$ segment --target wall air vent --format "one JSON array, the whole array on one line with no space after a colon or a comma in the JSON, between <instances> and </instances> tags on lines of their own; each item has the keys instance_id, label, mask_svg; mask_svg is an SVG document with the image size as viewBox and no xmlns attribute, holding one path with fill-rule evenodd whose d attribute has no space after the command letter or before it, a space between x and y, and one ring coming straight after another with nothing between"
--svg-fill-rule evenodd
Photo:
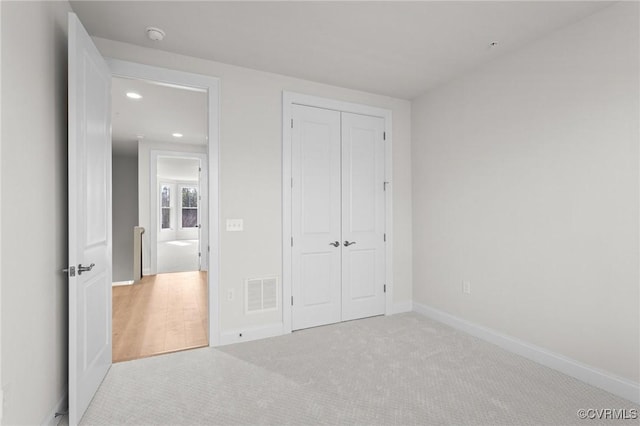
<instances>
[{"instance_id":1,"label":"wall air vent","mask_svg":"<svg viewBox=\"0 0 640 426\"><path fill-rule=\"evenodd\" d=\"M245 283L245 309L246 313L252 313L278 310L278 281L277 277L268 277L266 278L257 278L247 279Z\"/></svg>"}]
</instances>

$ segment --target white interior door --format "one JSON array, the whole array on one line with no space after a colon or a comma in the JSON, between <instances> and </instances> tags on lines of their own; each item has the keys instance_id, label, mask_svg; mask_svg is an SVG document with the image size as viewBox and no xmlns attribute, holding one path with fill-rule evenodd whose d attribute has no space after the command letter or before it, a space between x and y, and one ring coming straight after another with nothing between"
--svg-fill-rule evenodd
<instances>
[{"instance_id":1,"label":"white interior door","mask_svg":"<svg viewBox=\"0 0 640 426\"><path fill-rule=\"evenodd\" d=\"M342 113L342 321L385 314L384 280L385 274L385 243L384 239L385 217L384 180L384 119L376 117L347 113Z\"/></svg>"},{"instance_id":2,"label":"white interior door","mask_svg":"<svg viewBox=\"0 0 640 426\"><path fill-rule=\"evenodd\" d=\"M293 106L292 153L292 324L293 330L338 322L341 320L341 234L340 133L340 112L296 105Z\"/></svg>"},{"instance_id":3,"label":"white interior door","mask_svg":"<svg viewBox=\"0 0 640 426\"><path fill-rule=\"evenodd\" d=\"M71 426L78 423L111 365L112 353L111 320L112 256L111 201L111 149L110 98L111 72L75 14L70 13L68 37L69 141L68 149L69 189L69 300L69 422Z\"/></svg>"}]
</instances>

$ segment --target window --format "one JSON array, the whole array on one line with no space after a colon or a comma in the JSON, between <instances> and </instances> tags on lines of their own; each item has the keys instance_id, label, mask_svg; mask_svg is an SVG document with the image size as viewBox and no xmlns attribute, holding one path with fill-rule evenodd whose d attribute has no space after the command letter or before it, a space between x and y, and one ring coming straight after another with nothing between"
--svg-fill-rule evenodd
<instances>
[{"instance_id":1,"label":"window","mask_svg":"<svg viewBox=\"0 0 640 426\"><path fill-rule=\"evenodd\" d=\"M171 189L169 185L162 184L160 189L161 201L161 229L171 229Z\"/></svg>"},{"instance_id":2,"label":"window","mask_svg":"<svg viewBox=\"0 0 640 426\"><path fill-rule=\"evenodd\" d=\"M181 222L182 228L194 228L198 226L198 189L195 187L181 187Z\"/></svg>"}]
</instances>

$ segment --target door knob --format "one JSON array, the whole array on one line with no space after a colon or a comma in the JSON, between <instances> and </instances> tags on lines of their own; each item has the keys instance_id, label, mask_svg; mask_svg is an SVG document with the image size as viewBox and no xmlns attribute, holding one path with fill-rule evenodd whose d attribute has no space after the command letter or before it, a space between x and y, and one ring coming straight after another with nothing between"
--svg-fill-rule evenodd
<instances>
[{"instance_id":1,"label":"door knob","mask_svg":"<svg viewBox=\"0 0 640 426\"><path fill-rule=\"evenodd\" d=\"M338 247L340 245L339 241L334 241L336 242L330 243L328 244L331 245L335 247Z\"/></svg>"},{"instance_id":2,"label":"door knob","mask_svg":"<svg viewBox=\"0 0 640 426\"><path fill-rule=\"evenodd\" d=\"M82 264L80 264L79 263L77 273L78 271L78 275L80 275L84 272L88 272L92 270L92 269L95 265L95 263L92 263L88 266L82 266Z\"/></svg>"},{"instance_id":3,"label":"door knob","mask_svg":"<svg viewBox=\"0 0 640 426\"><path fill-rule=\"evenodd\" d=\"M351 245L353 245L357 243L355 242L344 241L344 246L347 247Z\"/></svg>"}]
</instances>

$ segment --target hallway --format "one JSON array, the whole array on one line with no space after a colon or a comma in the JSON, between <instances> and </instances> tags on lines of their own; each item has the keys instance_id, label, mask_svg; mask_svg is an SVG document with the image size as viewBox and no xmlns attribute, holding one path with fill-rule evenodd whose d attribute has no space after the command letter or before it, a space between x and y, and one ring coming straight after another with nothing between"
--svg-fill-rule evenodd
<instances>
[{"instance_id":1,"label":"hallway","mask_svg":"<svg viewBox=\"0 0 640 426\"><path fill-rule=\"evenodd\" d=\"M117 362L135 359L207 345L207 272L196 271L145 276L139 284L113 287L113 344L112 361Z\"/></svg>"}]
</instances>

